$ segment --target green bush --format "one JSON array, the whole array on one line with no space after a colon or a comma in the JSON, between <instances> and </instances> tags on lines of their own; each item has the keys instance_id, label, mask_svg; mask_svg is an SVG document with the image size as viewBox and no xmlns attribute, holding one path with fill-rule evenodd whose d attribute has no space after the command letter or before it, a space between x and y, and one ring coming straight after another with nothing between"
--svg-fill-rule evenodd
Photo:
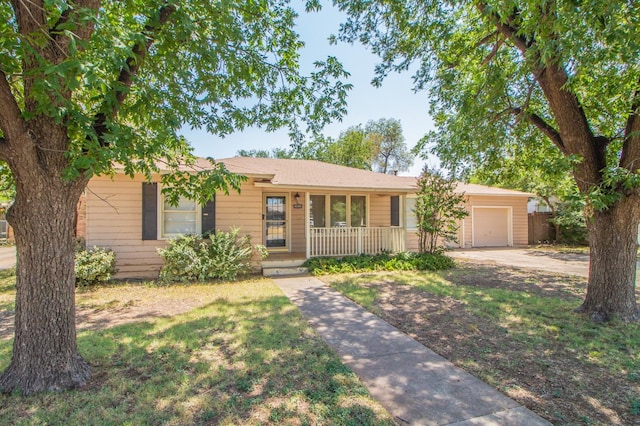
<instances>
[{"instance_id":1,"label":"green bush","mask_svg":"<svg viewBox=\"0 0 640 426\"><path fill-rule=\"evenodd\" d=\"M252 259L255 253L263 259L266 255L266 249L260 245L252 246L250 235L239 236L239 229L235 228L228 233L219 231L207 238L191 235L184 236L171 240L168 247L157 249L164 263L159 275L159 280L163 282L188 281L203 281L215 279L226 280L236 280L239 276L248 274L252 269Z\"/></svg>"},{"instance_id":2,"label":"green bush","mask_svg":"<svg viewBox=\"0 0 640 426\"><path fill-rule=\"evenodd\" d=\"M455 262L450 258L441 253L411 253L403 252L395 255L387 254L349 256L340 258L324 257L320 257L312 258L306 261L305 265L313 275L377 271L416 270L432 270L430 271L449 269L455 267Z\"/></svg>"},{"instance_id":3,"label":"green bush","mask_svg":"<svg viewBox=\"0 0 640 426\"><path fill-rule=\"evenodd\" d=\"M86 286L108 281L111 279L111 275L116 272L115 263L115 255L113 251L101 248L95 247L90 250L80 249L76 251L75 260L76 286Z\"/></svg>"}]
</instances>

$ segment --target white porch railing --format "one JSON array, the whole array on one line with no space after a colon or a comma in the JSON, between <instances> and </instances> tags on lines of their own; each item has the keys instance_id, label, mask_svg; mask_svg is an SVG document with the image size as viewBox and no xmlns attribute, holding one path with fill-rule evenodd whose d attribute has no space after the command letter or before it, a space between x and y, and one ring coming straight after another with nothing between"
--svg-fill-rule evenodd
<instances>
[{"instance_id":1,"label":"white porch railing","mask_svg":"<svg viewBox=\"0 0 640 426\"><path fill-rule=\"evenodd\" d=\"M308 257L327 256L339 256L365 254L376 254L386 251L395 253L405 250L405 246L404 229L400 227L334 227L330 228L309 228L309 250Z\"/></svg>"}]
</instances>

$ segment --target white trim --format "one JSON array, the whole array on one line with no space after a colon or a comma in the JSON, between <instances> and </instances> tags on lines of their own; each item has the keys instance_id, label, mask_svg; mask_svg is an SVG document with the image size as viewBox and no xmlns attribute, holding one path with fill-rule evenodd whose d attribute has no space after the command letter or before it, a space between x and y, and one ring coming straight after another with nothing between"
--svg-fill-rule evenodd
<instances>
[{"instance_id":1,"label":"white trim","mask_svg":"<svg viewBox=\"0 0 640 426\"><path fill-rule=\"evenodd\" d=\"M351 212L351 196L361 197L365 197L365 219L366 223L365 227L370 227L370 198L368 193L346 193L342 192L328 193L306 192L307 196L325 196L325 227L333 227L331 224L331 196L344 196L346 205L346 225L350 228ZM310 204L307 202L306 207L308 212Z\"/></svg>"},{"instance_id":2,"label":"white trim","mask_svg":"<svg viewBox=\"0 0 640 426\"><path fill-rule=\"evenodd\" d=\"M459 242L460 246L460 248L465 248L465 241L466 243L465 232L466 228L465 227L466 218L462 218L461 221L461 231L462 229L461 237L461 241Z\"/></svg>"},{"instance_id":3,"label":"white trim","mask_svg":"<svg viewBox=\"0 0 640 426\"><path fill-rule=\"evenodd\" d=\"M165 197L162 191L163 186L160 182L157 185L157 240L167 240L179 237L187 234L176 233L170 234L164 234L164 201ZM194 201L195 205L195 235L202 235L202 206L196 201ZM179 212L179 210L174 210L175 212Z\"/></svg>"},{"instance_id":4,"label":"white trim","mask_svg":"<svg viewBox=\"0 0 640 426\"><path fill-rule=\"evenodd\" d=\"M410 199L417 200L418 196L412 196L408 195L405 200L403 207L404 212L403 219L403 225L407 231L417 231L418 229L418 225L417 216L415 221L417 226L413 227L408 227L408 215L412 214L415 215L415 213L410 211L407 207L406 203Z\"/></svg>"},{"instance_id":5,"label":"white trim","mask_svg":"<svg viewBox=\"0 0 640 426\"><path fill-rule=\"evenodd\" d=\"M262 237L264 244L268 251L273 253L282 252L291 252L291 218L290 193L284 192L263 192L262 203L262 212L264 219L262 222ZM266 197L285 197L285 247L279 247L271 248L267 247L266 232L266 224L267 220L266 215Z\"/></svg>"},{"instance_id":6,"label":"white trim","mask_svg":"<svg viewBox=\"0 0 640 426\"><path fill-rule=\"evenodd\" d=\"M304 205L305 213L305 249L306 253L305 258L309 259L310 255L311 246L310 231L310 196L309 192L305 192L305 201Z\"/></svg>"},{"instance_id":7,"label":"white trim","mask_svg":"<svg viewBox=\"0 0 640 426\"><path fill-rule=\"evenodd\" d=\"M472 206L471 216L472 220L472 247L476 247L475 240L475 209L506 209L508 212L507 229L508 233L508 237L507 246L509 247L513 246L513 206L486 206L478 205L476 206Z\"/></svg>"}]
</instances>

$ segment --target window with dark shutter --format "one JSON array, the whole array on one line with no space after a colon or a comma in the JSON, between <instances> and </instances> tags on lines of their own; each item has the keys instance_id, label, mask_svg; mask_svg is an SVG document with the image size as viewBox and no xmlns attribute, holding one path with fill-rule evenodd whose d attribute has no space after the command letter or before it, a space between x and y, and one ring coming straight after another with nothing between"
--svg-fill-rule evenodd
<instances>
[{"instance_id":1,"label":"window with dark shutter","mask_svg":"<svg viewBox=\"0 0 640 426\"><path fill-rule=\"evenodd\" d=\"M400 226L400 197L398 196L392 196L391 199L391 226Z\"/></svg>"},{"instance_id":2,"label":"window with dark shutter","mask_svg":"<svg viewBox=\"0 0 640 426\"><path fill-rule=\"evenodd\" d=\"M158 205L157 201L158 193L158 187L157 183L142 182L142 240L157 240L158 233L157 230L157 215Z\"/></svg>"},{"instance_id":3,"label":"window with dark shutter","mask_svg":"<svg viewBox=\"0 0 640 426\"><path fill-rule=\"evenodd\" d=\"M215 195L214 198L202 206L201 219L202 234L206 236L207 235L215 233Z\"/></svg>"}]
</instances>

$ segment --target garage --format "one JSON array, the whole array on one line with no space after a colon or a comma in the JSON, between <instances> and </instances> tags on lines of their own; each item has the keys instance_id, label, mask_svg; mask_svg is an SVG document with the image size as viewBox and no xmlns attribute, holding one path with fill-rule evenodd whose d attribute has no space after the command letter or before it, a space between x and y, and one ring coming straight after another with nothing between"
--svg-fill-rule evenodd
<instances>
[{"instance_id":1,"label":"garage","mask_svg":"<svg viewBox=\"0 0 640 426\"><path fill-rule=\"evenodd\" d=\"M473 243L473 247L504 247L512 245L511 240L512 231L511 214L511 207L473 207L472 211Z\"/></svg>"}]
</instances>

